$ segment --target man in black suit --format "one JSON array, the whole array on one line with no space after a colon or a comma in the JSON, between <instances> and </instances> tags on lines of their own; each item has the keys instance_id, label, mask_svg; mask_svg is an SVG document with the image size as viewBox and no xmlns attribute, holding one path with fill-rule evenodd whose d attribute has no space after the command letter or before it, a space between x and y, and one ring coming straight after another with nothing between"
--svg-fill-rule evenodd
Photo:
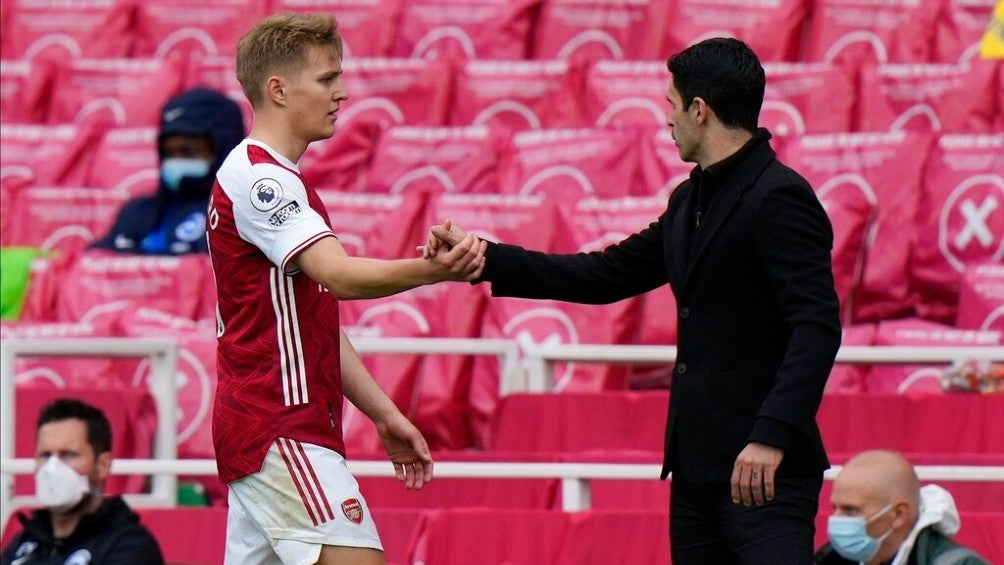
<instances>
[{"instance_id":1,"label":"man in black suit","mask_svg":"<svg viewBox=\"0 0 1004 565\"><path fill-rule=\"evenodd\" d=\"M493 295L607 304L670 284L678 305L678 353L672 381L662 477L673 473L670 516L673 563L795 564L812 562L814 523L823 471L829 466L815 418L840 340L837 297L831 268L832 226L808 182L776 159L767 130L756 128L765 88L765 73L755 54L740 40L717 38L698 43L669 58L670 81L667 96L671 109L667 121L683 159L698 165L670 197L666 211L645 229L599 252L568 255L546 254L500 243L488 245L483 280L491 281ZM431 229L426 254L443 244L454 245L466 234L460 228L446 224Z\"/></svg>"}]
</instances>

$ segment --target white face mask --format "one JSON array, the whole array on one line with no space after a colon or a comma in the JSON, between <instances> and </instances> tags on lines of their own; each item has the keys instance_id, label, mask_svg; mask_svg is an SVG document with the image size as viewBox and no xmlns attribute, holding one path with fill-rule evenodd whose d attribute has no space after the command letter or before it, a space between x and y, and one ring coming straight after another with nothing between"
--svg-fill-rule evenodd
<instances>
[{"instance_id":1,"label":"white face mask","mask_svg":"<svg viewBox=\"0 0 1004 565\"><path fill-rule=\"evenodd\" d=\"M51 455L35 474L36 494L44 505L56 514L64 513L75 507L90 491L88 478L80 474L55 455Z\"/></svg>"}]
</instances>

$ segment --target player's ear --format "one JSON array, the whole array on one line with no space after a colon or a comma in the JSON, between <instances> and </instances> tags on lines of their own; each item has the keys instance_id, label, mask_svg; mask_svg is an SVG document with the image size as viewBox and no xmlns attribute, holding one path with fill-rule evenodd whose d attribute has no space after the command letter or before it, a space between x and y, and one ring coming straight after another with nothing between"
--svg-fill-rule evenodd
<instances>
[{"instance_id":1,"label":"player's ear","mask_svg":"<svg viewBox=\"0 0 1004 565\"><path fill-rule=\"evenodd\" d=\"M268 78L266 82L265 93L267 98L277 105L282 106L286 106L286 87L285 80L281 77L273 75Z\"/></svg>"}]
</instances>

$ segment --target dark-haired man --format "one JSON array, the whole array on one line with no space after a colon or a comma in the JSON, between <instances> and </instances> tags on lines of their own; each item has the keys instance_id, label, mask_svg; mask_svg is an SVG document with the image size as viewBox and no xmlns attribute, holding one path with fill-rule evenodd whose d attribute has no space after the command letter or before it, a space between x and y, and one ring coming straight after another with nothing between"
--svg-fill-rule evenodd
<instances>
[{"instance_id":1,"label":"dark-haired man","mask_svg":"<svg viewBox=\"0 0 1004 565\"><path fill-rule=\"evenodd\" d=\"M810 563L813 551L814 523L823 471L829 466L815 418L840 340L838 305L831 268L832 226L807 180L778 161L768 142L771 134L757 126L765 88L765 72L749 46L735 39L713 38L686 48L669 59L668 121L682 158L698 165L670 197L666 211L649 227L602 251L569 255L546 254L504 244L489 244L482 279L492 283L492 295L607 304L670 284L678 305L678 352L671 387L662 476L673 473L670 515L673 563L753 564ZM461 241L465 231L445 224L432 228L425 255Z\"/></svg>"},{"instance_id":2,"label":"dark-haired man","mask_svg":"<svg viewBox=\"0 0 1004 565\"><path fill-rule=\"evenodd\" d=\"M30 565L71 563L76 565L99 564L106 565L163 564L163 558L156 539L139 521L138 517L120 497L104 497L103 490L112 462L111 444L112 438L109 421L99 409L75 399L58 399L45 406L40 414L36 429L36 494L45 507L31 513L17 515L24 529L5 550L0 561L4 565Z\"/></svg>"}]
</instances>

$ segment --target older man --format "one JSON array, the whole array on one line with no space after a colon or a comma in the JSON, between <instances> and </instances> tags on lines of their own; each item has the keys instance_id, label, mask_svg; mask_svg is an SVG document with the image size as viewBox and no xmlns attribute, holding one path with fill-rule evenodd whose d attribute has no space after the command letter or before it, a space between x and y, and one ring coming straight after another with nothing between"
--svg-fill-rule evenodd
<instances>
[{"instance_id":1,"label":"older man","mask_svg":"<svg viewBox=\"0 0 1004 565\"><path fill-rule=\"evenodd\" d=\"M990 563L979 555L949 538L960 529L960 518L951 494L935 484L921 488L913 466L901 455L893 451L866 451L851 459L841 470L834 484L831 499L834 511L828 522L829 543L822 547L815 556L816 563L824 565L854 563L904 565L981 565Z\"/></svg>"}]
</instances>

